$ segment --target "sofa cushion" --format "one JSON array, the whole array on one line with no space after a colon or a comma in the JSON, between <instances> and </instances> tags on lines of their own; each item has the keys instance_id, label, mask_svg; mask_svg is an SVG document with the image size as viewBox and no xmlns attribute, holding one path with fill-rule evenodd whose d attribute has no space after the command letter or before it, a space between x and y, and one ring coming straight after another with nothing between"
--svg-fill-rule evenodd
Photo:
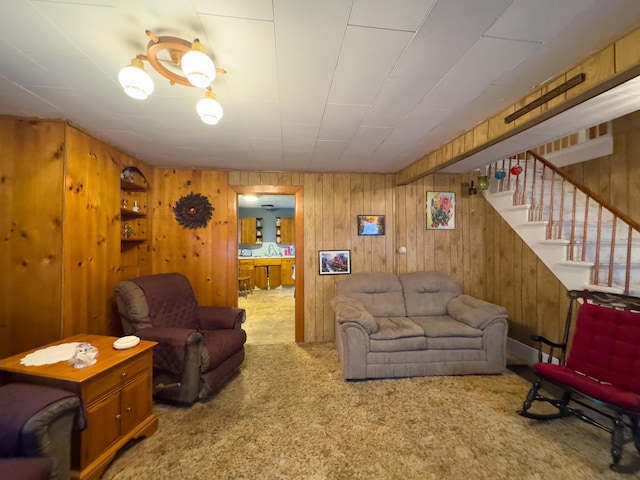
<instances>
[{"instance_id":1,"label":"sofa cushion","mask_svg":"<svg viewBox=\"0 0 640 480\"><path fill-rule=\"evenodd\" d=\"M379 317L375 319L378 325L378 331L370 335L370 338L374 340L389 340L401 338L416 337L424 337L424 330L410 319L406 317Z\"/></svg>"},{"instance_id":2,"label":"sofa cushion","mask_svg":"<svg viewBox=\"0 0 640 480\"><path fill-rule=\"evenodd\" d=\"M338 295L345 295L359 300L373 317L402 317L406 316L405 304L402 285L397 275L386 273L354 273L340 281L337 288Z\"/></svg>"},{"instance_id":3,"label":"sofa cushion","mask_svg":"<svg viewBox=\"0 0 640 480\"><path fill-rule=\"evenodd\" d=\"M412 317L413 323L421 327L426 337L481 337L483 332L464 323L458 321L447 315L439 316L428 316Z\"/></svg>"},{"instance_id":4,"label":"sofa cushion","mask_svg":"<svg viewBox=\"0 0 640 480\"><path fill-rule=\"evenodd\" d=\"M427 350L427 339L423 335L418 337L410 337L393 339L381 340L370 339L369 346L369 352L405 352L423 350Z\"/></svg>"},{"instance_id":5,"label":"sofa cushion","mask_svg":"<svg viewBox=\"0 0 640 480\"><path fill-rule=\"evenodd\" d=\"M399 278L403 288L407 316L445 315L447 312L447 304L453 298L461 294L461 288L459 284L449 276L439 272L415 272L400 275Z\"/></svg>"},{"instance_id":6,"label":"sofa cushion","mask_svg":"<svg viewBox=\"0 0 640 480\"><path fill-rule=\"evenodd\" d=\"M457 321L448 315L441 315L443 316L412 317L412 320L424 330L427 344L427 348L434 350L478 349L483 349L483 331L473 328L462 322Z\"/></svg>"}]
</instances>

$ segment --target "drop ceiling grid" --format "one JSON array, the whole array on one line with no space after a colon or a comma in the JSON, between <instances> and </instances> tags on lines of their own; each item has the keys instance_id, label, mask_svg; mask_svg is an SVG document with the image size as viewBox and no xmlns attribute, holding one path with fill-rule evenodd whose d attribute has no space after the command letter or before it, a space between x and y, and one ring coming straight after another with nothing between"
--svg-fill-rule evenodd
<instances>
[{"instance_id":1,"label":"drop ceiling grid","mask_svg":"<svg viewBox=\"0 0 640 480\"><path fill-rule=\"evenodd\" d=\"M393 76L440 79L495 21L514 0L495 0L479 2L475 0L459 0L455 2L445 1L437 2L394 70Z\"/></svg>"},{"instance_id":2,"label":"drop ceiling grid","mask_svg":"<svg viewBox=\"0 0 640 480\"><path fill-rule=\"evenodd\" d=\"M455 111L459 109L481 93L503 74L517 67L523 59L538 47L535 43L515 41L484 37L479 39L442 79L424 99L430 107L445 108ZM470 83L469 79L474 79Z\"/></svg>"},{"instance_id":3,"label":"drop ceiling grid","mask_svg":"<svg viewBox=\"0 0 640 480\"><path fill-rule=\"evenodd\" d=\"M371 105L405 49L413 37L412 32L404 32L356 27L348 27L336 69L329 97L329 103Z\"/></svg>"},{"instance_id":4,"label":"drop ceiling grid","mask_svg":"<svg viewBox=\"0 0 640 480\"><path fill-rule=\"evenodd\" d=\"M273 24L269 22L246 19L212 16L200 16L205 31L209 32L222 40L216 47L216 56L220 67L227 69L228 73L222 77L233 100L248 99L279 102L279 95L277 77L275 42L273 28ZM215 91L217 79L213 82L212 87Z\"/></svg>"}]
</instances>

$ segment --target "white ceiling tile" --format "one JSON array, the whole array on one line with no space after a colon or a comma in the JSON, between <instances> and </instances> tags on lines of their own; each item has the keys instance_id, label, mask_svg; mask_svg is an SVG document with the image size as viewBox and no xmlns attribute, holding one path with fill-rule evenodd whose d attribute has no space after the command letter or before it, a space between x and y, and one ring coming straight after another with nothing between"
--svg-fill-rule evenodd
<instances>
[{"instance_id":1,"label":"white ceiling tile","mask_svg":"<svg viewBox=\"0 0 640 480\"><path fill-rule=\"evenodd\" d=\"M640 23L639 0L328 0L184 0L11 0L0 4L0 114L64 119L147 163L157 166L310 171L397 171L528 94L534 87L600 49ZM146 50L145 29L190 40L197 36L227 75L219 75L211 86L226 113L216 127L203 124L195 114L195 104L204 94L203 90L173 85L146 66L157 88L148 100L137 101L125 96L117 80L118 72L133 56ZM621 112L620 104L633 103L634 95L617 95L623 101L605 100L601 110ZM602 114L596 107L583 115L589 121ZM508 44L509 37L525 41ZM543 129L536 138L550 133Z\"/></svg>"},{"instance_id":2,"label":"white ceiling tile","mask_svg":"<svg viewBox=\"0 0 640 480\"><path fill-rule=\"evenodd\" d=\"M425 98L425 102L434 107L456 110L463 106L486 89L503 74L513 69L525 58L540 46L536 43L506 40L488 37L482 37L442 79ZM469 82L469 78L473 78L473 82Z\"/></svg>"},{"instance_id":3,"label":"white ceiling tile","mask_svg":"<svg viewBox=\"0 0 640 480\"><path fill-rule=\"evenodd\" d=\"M368 110L368 107L359 105L346 105L328 104L325 113L320 129L318 137L319 140L336 140L345 141L350 139L355 133L363 117Z\"/></svg>"},{"instance_id":4,"label":"white ceiling tile","mask_svg":"<svg viewBox=\"0 0 640 480\"><path fill-rule=\"evenodd\" d=\"M444 1L440 0L434 6L412 42L393 72L395 76L430 78L441 78L456 62L500 16L514 0L485 0L481 2L474 0L468 0Z\"/></svg>"},{"instance_id":5,"label":"white ceiling tile","mask_svg":"<svg viewBox=\"0 0 640 480\"><path fill-rule=\"evenodd\" d=\"M259 99L271 101L279 101L279 95L277 77L277 66L273 23L255 20L210 16L201 16L202 23L209 39L215 46L214 52L218 65L227 70L224 80L229 91L235 99Z\"/></svg>"},{"instance_id":6,"label":"white ceiling tile","mask_svg":"<svg viewBox=\"0 0 640 480\"><path fill-rule=\"evenodd\" d=\"M339 59L329 97L329 101L333 103L347 103L367 105L371 105L403 52L413 37L412 33L406 32L356 27L348 27L341 53Z\"/></svg>"},{"instance_id":7,"label":"white ceiling tile","mask_svg":"<svg viewBox=\"0 0 640 480\"><path fill-rule=\"evenodd\" d=\"M339 161L348 143L345 141L334 141L336 140L325 141L321 140L316 143L312 157L312 161L315 163L319 162L326 163L335 163Z\"/></svg>"},{"instance_id":8,"label":"white ceiling tile","mask_svg":"<svg viewBox=\"0 0 640 480\"><path fill-rule=\"evenodd\" d=\"M345 154L352 155L371 155L377 148L389 135L393 130L390 128L360 127L349 143L348 147L345 150Z\"/></svg>"},{"instance_id":9,"label":"white ceiling tile","mask_svg":"<svg viewBox=\"0 0 640 480\"><path fill-rule=\"evenodd\" d=\"M529 0L515 0L499 19L486 31L485 35L501 38L537 42L543 42L554 35L584 11L589 9L597 0L537 0L533 2ZM553 11L553 15L549 15L549 11Z\"/></svg>"},{"instance_id":10,"label":"white ceiling tile","mask_svg":"<svg viewBox=\"0 0 640 480\"><path fill-rule=\"evenodd\" d=\"M283 124L282 138L283 148L284 151L290 153L309 153L313 152L313 149L318 136L319 129L319 125L289 124Z\"/></svg>"},{"instance_id":11,"label":"white ceiling tile","mask_svg":"<svg viewBox=\"0 0 640 480\"><path fill-rule=\"evenodd\" d=\"M246 18L250 19L272 21L273 19L273 9L272 0L245 0L241 1L233 0L217 0L214 2L210 0L192 0L193 5L198 13L232 17Z\"/></svg>"},{"instance_id":12,"label":"white ceiling tile","mask_svg":"<svg viewBox=\"0 0 640 480\"><path fill-rule=\"evenodd\" d=\"M397 30L416 31L419 27L437 0L355 0L349 20L349 25L360 26L366 26Z\"/></svg>"},{"instance_id":13,"label":"white ceiling tile","mask_svg":"<svg viewBox=\"0 0 640 480\"><path fill-rule=\"evenodd\" d=\"M367 126L380 127L394 127L400 123L421 101L427 92L428 92L435 86L436 81L427 79L407 77L389 77L386 81L370 109L365 116L361 125Z\"/></svg>"}]
</instances>

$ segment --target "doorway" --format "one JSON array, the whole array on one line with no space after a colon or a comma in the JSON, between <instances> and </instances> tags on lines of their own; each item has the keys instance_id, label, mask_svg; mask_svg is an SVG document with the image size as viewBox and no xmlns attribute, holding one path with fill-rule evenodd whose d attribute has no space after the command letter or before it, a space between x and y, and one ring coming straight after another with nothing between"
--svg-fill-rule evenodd
<instances>
[{"instance_id":1,"label":"doorway","mask_svg":"<svg viewBox=\"0 0 640 480\"><path fill-rule=\"evenodd\" d=\"M253 186L230 186L236 194L236 216L239 234L238 239L238 259L244 258L239 256L242 246L240 239L241 235L241 221L239 217L238 195L253 195L258 197L275 195L292 196L293 200L293 241L294 249L286 252L295 266L295 276L289 280L294 284L289 292L293 297L294 325L294 341L299 343L304 341L304 233L303 216L303 186L277 186L255 185ZM282 283L282 266L270 266L270 261L256 258L255 263L265 265L259 265L267 276L267 283L269 274L265 267L269 267L271 277L274 282ZM262 287L268 287L254 292L260 295L264 295L272 285L267 284ZM258 201L259 208L263 208L262 204ZM277 297L273 296L274 306ZM272 257L276 256L274 252L270 252ZM284 249L275 249L281 253ZM288 292L276 292L282 295ZM268 215L263 215L263 220ZM269 218L275 218L272 214ZM235 270L239 272L239 268Z\"/></svg>"}]
</instances>

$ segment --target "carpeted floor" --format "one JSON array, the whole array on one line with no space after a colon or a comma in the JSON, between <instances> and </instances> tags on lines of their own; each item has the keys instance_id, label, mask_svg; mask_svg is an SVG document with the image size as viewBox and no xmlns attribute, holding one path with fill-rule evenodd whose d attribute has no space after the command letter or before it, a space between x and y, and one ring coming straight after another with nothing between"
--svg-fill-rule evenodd
<instances>
[{"instance_id":1,"label":"carpeted floor","mask_svg":"<svg viewBox=\"0 0 640 480\"><path fill-rule=\"evenodd\" d=\"M609 436L604 432L574 419L564 419L542 424L516 415L530 385L518 375L442 377L344 382L334 344L287 344L247 345L246 360L237 376L208 401L185 408L157 404L155 409L159 416L159 429L152 437L131 443L122 451L105 473L104 480L223 479L479 479L548 480L625 479L640 477L625 476L609 471Z\"/></svg>"}]
</instances>

